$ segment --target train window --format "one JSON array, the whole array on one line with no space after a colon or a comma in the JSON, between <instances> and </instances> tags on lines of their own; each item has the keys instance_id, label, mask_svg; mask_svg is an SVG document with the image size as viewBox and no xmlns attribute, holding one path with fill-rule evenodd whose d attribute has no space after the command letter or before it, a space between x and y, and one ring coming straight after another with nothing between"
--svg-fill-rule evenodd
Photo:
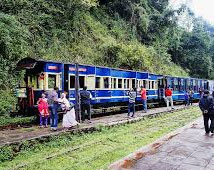
<instances>
[{"instance_id":1,"label":"train window","mask_svg":"<svg viewBox=\"0 0 214 170\"><path fill-rule=\"evenodd\" d=\"M53 74L48 74L48 89L53 89L56 85L56 78L57 76Z\"/></svg>"},{"instance_id":2,"label":"train window","mask_svg":"<svg viewBox=\"0 0 214 170\"><path fill-rule=\"evenodd\" d=\"M127 89L127 79L124 79L124 89Z\"/></svg>"},{"instance_id":3,"label":"train window","mask_svg":"<svg viewBox=\"0 0 214 170\"><path fill-rule=\"evenodd\" d=\"M197 85L196 84L196 80L192 80L193 82L193 86Z\"/></svg>"},{"instance_id":4,"label":"train window","mask_svg":"<svg viewBox=\"0 0 214 170\"><path fill-rule=\"evenodd\" d=\"M147 88L147 81L145 80L143 80L143 87L146 88Z\"/></svg>"},{"instance_id":5,"label":"train window","mask_svg":"<svg viewBox=\"0 0 214 170\"><path fill-rule=\"evenodd\" d=\"M158 89L158 82L156 81L154 81L154 89Z\"/></svg>"},{"instance_id":6,"label":"train window","mask_svg":"<svg viewBox=\"0 0 214 170\"><path fill-rule=\"evenodd\" d=\"M79 87L82 88L85 86L85 76L79 76ZM70 89L75 88L75 77L76 76L72 75L70 77Z\"/></svg>"},{"instance_id":7,"label":"train window","mask_svg":"<svg viewBox=\"0 0 214 170\"><path fill-rule=\"evenodd\" d=\"M193 80L193 90L196 91L197 91L197 85L196 81L198 80Z\"/></svg>"},{"instance_id":8,"label":"train window","mask_svg":"<svg viewBox=\"0 0 214 170\"><path fill-rule=\"evenodd\" d=\"M75 88L75 76L70 76L70 88Z\"/></svg>"},{"instance_id":9,"label":"train window","mask_svg":"<svg viewBox=\"0 0 214 170\"><path fill-rule=\"evenodd\" d=\"M200 86L202 88L204 88L204 81L202 79Z\"/></svg>"},{"instance_id":10,"label":"train window","mask_svg":"<svg viewBox=\"0 0 214 170\"><path fill-rule=\"evenodd\" d=\"M187 89L191 88L190 87L190 80L188 78L187 83Z\"/></svg>"},{"instance_id":11,"label":"train window","mask_svg":"<svg viewBox=\"0 0 214 170\"><path fill-rule=\"evenodd\" d=\"M198 81L198 87L201 87L200 81Z\"/></svg>"},{"instance_id":12,"label":"train window","mask_svg":"<svg viewBox=\"0 0 214 170\"><path fill-rule=\"evenodd\" d=\"M136 88L139 88L139 80L136 80Z\"/></svg>"},{"instance_id":13,"label":"train window","mask_svg":"<svg viewBox=\"0 0 214 170\"><path fill-rule=\"evenodd\" d=\"M37 78L35 76L31 75L29 76L28 77L28 86L33 88L36 89L37 87Z\"/></svg>"},{"instance_id":14,"label":"train window","mask_svg":"<svg viewBox=\"0 0 214 170\"><path fill-rule=\"evenodd\" d=\"M130 87L130 81L131 80L127 79L127 89L131 88Z\"/></svg>"},{"instance_id":15,"label":"train window","mask_svg":"<svg viewBox=\"0 0 214 170\"><path fill-rule=\"evenodd\" d=\"M150 82L152 83L152 87L150 88L155 89L155 82L154 81Z\"/></svg>"},{"instance_id":16,"label":"train window","mask_svg":"<svg viewBox=\"0 0 214 170\"><path fill-rule=\"evenodd\" d=\"M96 77L95 88L100 88L101 86L101 80L100 82L101 78L100 77Z\"/></svg>"},{"instance_id":17,"label":"train window","mask_svg":"<svg viewBox=\"0 0 214 170\"><path fill-rule=\"evenodd\" d=\"M79 76L79 87L82 88L85 86L85 76Z\"/></svg>"},{"instance_id":18,"label":"train window","mask_svg":"<svg viewBox=\"0 0 214 170\"><path fill-rule=\"evenodd\" d=\"M132 79L132 88L135 88L136 87L136 83L135 79Z\"/></svg>"},{"instance_id":19,"label":"train window","mask_svg":"<svg viewBox=\"0 0 214 170\"><path fill-rule=\"evenodd\" d=\"M104 88L108 89L109 87L109 78L108 77L104 77L103 80L104 84Z\"/></svg>"},{"instance_id":20,"label":"train window","mask_svg":"<svg viewBox=\"0 0 214 170\"><path fill-rule=\"evenodd\" d=\"M181 91L182 90L181 87L182 89L181 83L181 79L179 79L178 82L178 90Z\"/></svg>"},{"instance_id":21,"label":"train window","mask_svg":"<svg viewBox=\"0 0 214 170\"><path fill-rule=\"evenodd\" d=\"M180 86L180 90L183 91L184 89L184 79L181 79L181 80L180 84L181 82Z\"/></svg>"},{"instance_id":22,"label":"train window","mask_svg":"<svg viewBox=\"0 0 214 170\"><path fill-rule=\"evenodd\" d=\"M139 80L138 85L139 89L142 85L142 80Z\"/></svg>"},{"instance_id":23,"label":"train window","mask_svg":"<svg viewBox=\"0 0 214 170\"><path fill-rule=\"evenodd\" d=\"M58 78L59 82L58 81L59 84L59 89L62 89L62 74L59 74L59 80Z\"/></svg>"},{"instance_id":24,"label":"train window","mask_svg":"<svg viewBox=\"0 0 214 170\"><path fill-rule=\"evenodd\" d=\"M148 88L151 89L151 81L148 82L149 86Z\"/></svg>"},{"instance_id":25,"label":"train window","mask_svg":"<svg viewBox=\"0 0 214 170\"><path fill-rule=\"evenodd\" d=\"M116 78L111 78L111 87L112 89L116 89Z\"/></svg>"},{"instance_id":26,"label":"train window","mask_svg":"<svg viewBox=\"0 0 214 170\"><path fill-rule=\"evenodd\" d=\"M88 88L88 90L94 90L95 88L95 76L91 75L92 76L87 76L87 79L86 84Z\"/></svg>"},{"instance_id":27,"label":"train window","mask_svg":"<svg viewBox=\"0 0 214 170\"><path fill-rule=\"evenodd\" d=\"M174 85L173 90L176 91L179 89L178 84L178 79L176 77L174 80Z\"/></svg>"},{"instance_id":28,"label":"train window","mask_svg":"<svg viewBox=\"0 0 214 170\"><path fill-rule=\"evenodd\" d=\"M42 89L43 91L44 87L44 78L43 78L39 75L37 75L37 84L36 82L37 86L37 89Z\"/></svg>"},{"instance_id":29,"label":"train window","mask_svg":"<svg viewBox=\"0 0 214 170\"><path fill-rule=\"evenodd\" d=\"M121 89L122 87L122 79L118 79L118 88Z\"/></svg>"},{"instance_id":30,"label":"train window","mask_svg":"<svg viewBox=\"0 0 214 170\"><path fill-rule=\"evenodd\" d=\"M37 75L36 78L36 88L39 89L40 89L39 86L39 75Z\"/></svg>"}]
</instances>

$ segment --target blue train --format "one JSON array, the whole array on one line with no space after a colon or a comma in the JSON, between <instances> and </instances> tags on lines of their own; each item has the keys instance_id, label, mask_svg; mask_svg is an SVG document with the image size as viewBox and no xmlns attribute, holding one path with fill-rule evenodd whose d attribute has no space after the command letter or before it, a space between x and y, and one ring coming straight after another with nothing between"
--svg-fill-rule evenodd
<instances>
[{"instance_id":1,"label":"blue train","mask_svg":"<svg viewBox=\"0 0 214 170\"><path fill-rule=\"evenodd\" d=\"M169 85L173 90L173 97L174 101L184 101L184 92L188 89L194 89L194 99L200 99L199 88L207 90L213 91L214 83L212 80L208 80L193 78L175 77L164 75L160 75L146 72L118 69L106 67L89 65L79 65L79 80L80 90L85 86L87 86L92 95L92 105L95 107L105 107L124 104L128 102L128 98L127 93L131 88L136 87L139 91L142 84L147 90L148 102L162 102L164 95L164 88ZM24 81L19 86L17 93L19 109L23 111L35 105L42 92L50 90L54 88L54 86L58 86L60 91L64 91L68 92L69 101L75 103L75 65L71 63L66 63L51 61L39 60L31 58L24 58L17 63L17 70L26 70L25 72ZM137 97L137 102L141 101L139 94Z\"/></svg>"}]
</instances>

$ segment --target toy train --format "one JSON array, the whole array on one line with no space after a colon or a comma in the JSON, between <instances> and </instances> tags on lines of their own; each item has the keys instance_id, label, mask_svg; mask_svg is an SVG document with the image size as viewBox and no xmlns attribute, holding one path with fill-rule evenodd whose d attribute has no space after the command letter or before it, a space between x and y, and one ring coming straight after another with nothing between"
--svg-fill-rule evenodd
<instances>
[{"instance_id":1,"label":"toy train","mask_svg":"<svg viewBox=\"0 0 214 170\"><path fill-rule=\"evenodd\" d=\"M175 77L144 72L128 70L118 69L106 67L80 64L78 69L79 77L79 84L80 90L85 86L87 86L92 95L92 99L91 104L95 107L105 107L126 104L128 101L127 91L134 87L136 87L139 91L142 84L147 90L148 102L159 102L163 101L165 87L170 86L173 90L173 97L174 101L184 101L184 94L187 89L192 89L194 92L194 99L200 99L199 89L213 91L214 85L214 81L194 78ZM69 101L75 103L75 72L76 74L75 64L70 63L66 63L29 58L24 58L17 63L17 70L26 70L23 83L23 87L19 86L17 89L18 105L20 111L25 112L31 107L35 105L42 92L50 90L57 86L60 91L65 91L68 93ZM136 101L141 102L140 95L138 95Z\"/></svg>"}]
</instances>

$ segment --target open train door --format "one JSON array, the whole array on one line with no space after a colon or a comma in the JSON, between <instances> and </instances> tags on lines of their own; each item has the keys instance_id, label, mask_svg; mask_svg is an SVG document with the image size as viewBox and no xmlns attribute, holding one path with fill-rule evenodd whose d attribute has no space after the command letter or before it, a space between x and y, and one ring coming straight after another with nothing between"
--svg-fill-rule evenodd
<instances>
[{"instance_id":1,"label":"open train door","mask_svg":"<svg viewBox=\"0 0 214 170\"><path fill-rule=\"evenodd\" d=\"M165 95L165 89L167 86L167 77L163 77L165 76L158 78L158 97L159 101L162 101Z\"/></svg>"}]
</instances>

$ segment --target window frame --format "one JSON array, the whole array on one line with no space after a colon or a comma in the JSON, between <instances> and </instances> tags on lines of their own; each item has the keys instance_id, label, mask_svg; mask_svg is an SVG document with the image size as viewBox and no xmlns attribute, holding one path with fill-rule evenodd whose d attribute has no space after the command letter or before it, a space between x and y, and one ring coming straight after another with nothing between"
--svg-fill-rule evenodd
<instances>
[{"instance_id":1,"label":"window frame","mask_svg":"<svg viewBox=\"0 0 214 170\"><path fill-rule=\"evenodd\" d=\"M146 81L148 86L145 88L148 90L158 90L158 81L156 80L148 80Z\"/></svg>"},{"instance_id":2,"label":"window frame","mask_svg":"<svg viewBox=\"0 0 214 170\"><path fill-rule=\"evenodd\" d=\"M95 89L101 89L102 87L102 76L95 76ZM100 87L96 87L97 80L96 82L97 77L98 78L100 78L100 82L98 83L100 83Z\"/></svg>"},{"instance_id":3,"label":"window frame","mask_svg":"<svg viewBox=\"0 0 214 170\"><path fill-rule=\"evenodd\" d=\"M107 76L103 76L105 77L101 77L102 81L101 85L101 89L107 90L111 88L111 77ZM108 78L108 88L105 88L105 84L104 79L107 78ZM96 77L95 75L95 81L96 79L97 75ZM95 82L95 86L96 88L96 84Z\"/></svg>"},{"instance_id":4,"label":"window frame","mask_svg":"<svg viewBox=\"0 0 214 170\"><path fill-rule=\"evenodd\" d=\"M45 88L46 86L45 91L46 89L49 90L53 90L53 88L49 88L48 83L49 74L50 75L56 75L56 86L60 89L58 90L62 90L62 81L60 81L60 74L63 74L61 73L56 73L48 72L43 74L45 74Z\"/></svg>"},{"instance_id":5,"label":"window frame","mask_svg":"<svg viewBox=\"0 0 214 170\"><path fill-rule=\"evenodd\" d=\"M117 78L117 88L118 90L121 89L119 90L123 89L123 78ZM119 88L119 80L121 80L121 88Z\"/></svg>"},{"instance_id":6,"label":"window frame","mask_svg":"<svg viewBox=\"0 0 214 170\"><path fill-rule=\"evenodd\" d=\"M68 84L69 90L74 90L75 88L75 79L74 80L74 88L70 88L70 84L71 86L70 81L70 76L74 76L74 79L75 77L75 74L68 74L69 78L68 79ZM87 79L85 78L88 76L84 75L81 75L83 74L79 75L79 77L84 77L84 86L88 85L86 83ZM79 87L80 91L81 90L84 89Z\"/></svg>"},{"instance_id":7,"label":"window frame","mask_svg":"<svg viewBox=\"0 0 214 170\"><path fill-rule=\"evenodd\" d=\"M118 77L110 77L111 79L111 88L109 89L114 90L118 90L118 82ZM121 78L119 78L119 79L123 79ZM113 81L112 82L112 80L113 80Z\"/></svg>"},{"instance_id":8,"label":"window frame","mask_svg":"<svg viewBox=\"0 0 214 170\"><path fill-rule=\"evenodd\" d=\"M130 79L128 77L127 82L127 89L130 89Z\"/></svg>"},{"instance_id":9,"label":"window frame","mask_svg":"<svg viewBox=\"0 0 214 170\"><path fill-rule=\"evenodd\" d=\"M127 85L128 80L127 82L128 79L124 78L123 81L123 89L127 89L128 85L127 87L128 83Z\"/></svg>"}]
</instances>

